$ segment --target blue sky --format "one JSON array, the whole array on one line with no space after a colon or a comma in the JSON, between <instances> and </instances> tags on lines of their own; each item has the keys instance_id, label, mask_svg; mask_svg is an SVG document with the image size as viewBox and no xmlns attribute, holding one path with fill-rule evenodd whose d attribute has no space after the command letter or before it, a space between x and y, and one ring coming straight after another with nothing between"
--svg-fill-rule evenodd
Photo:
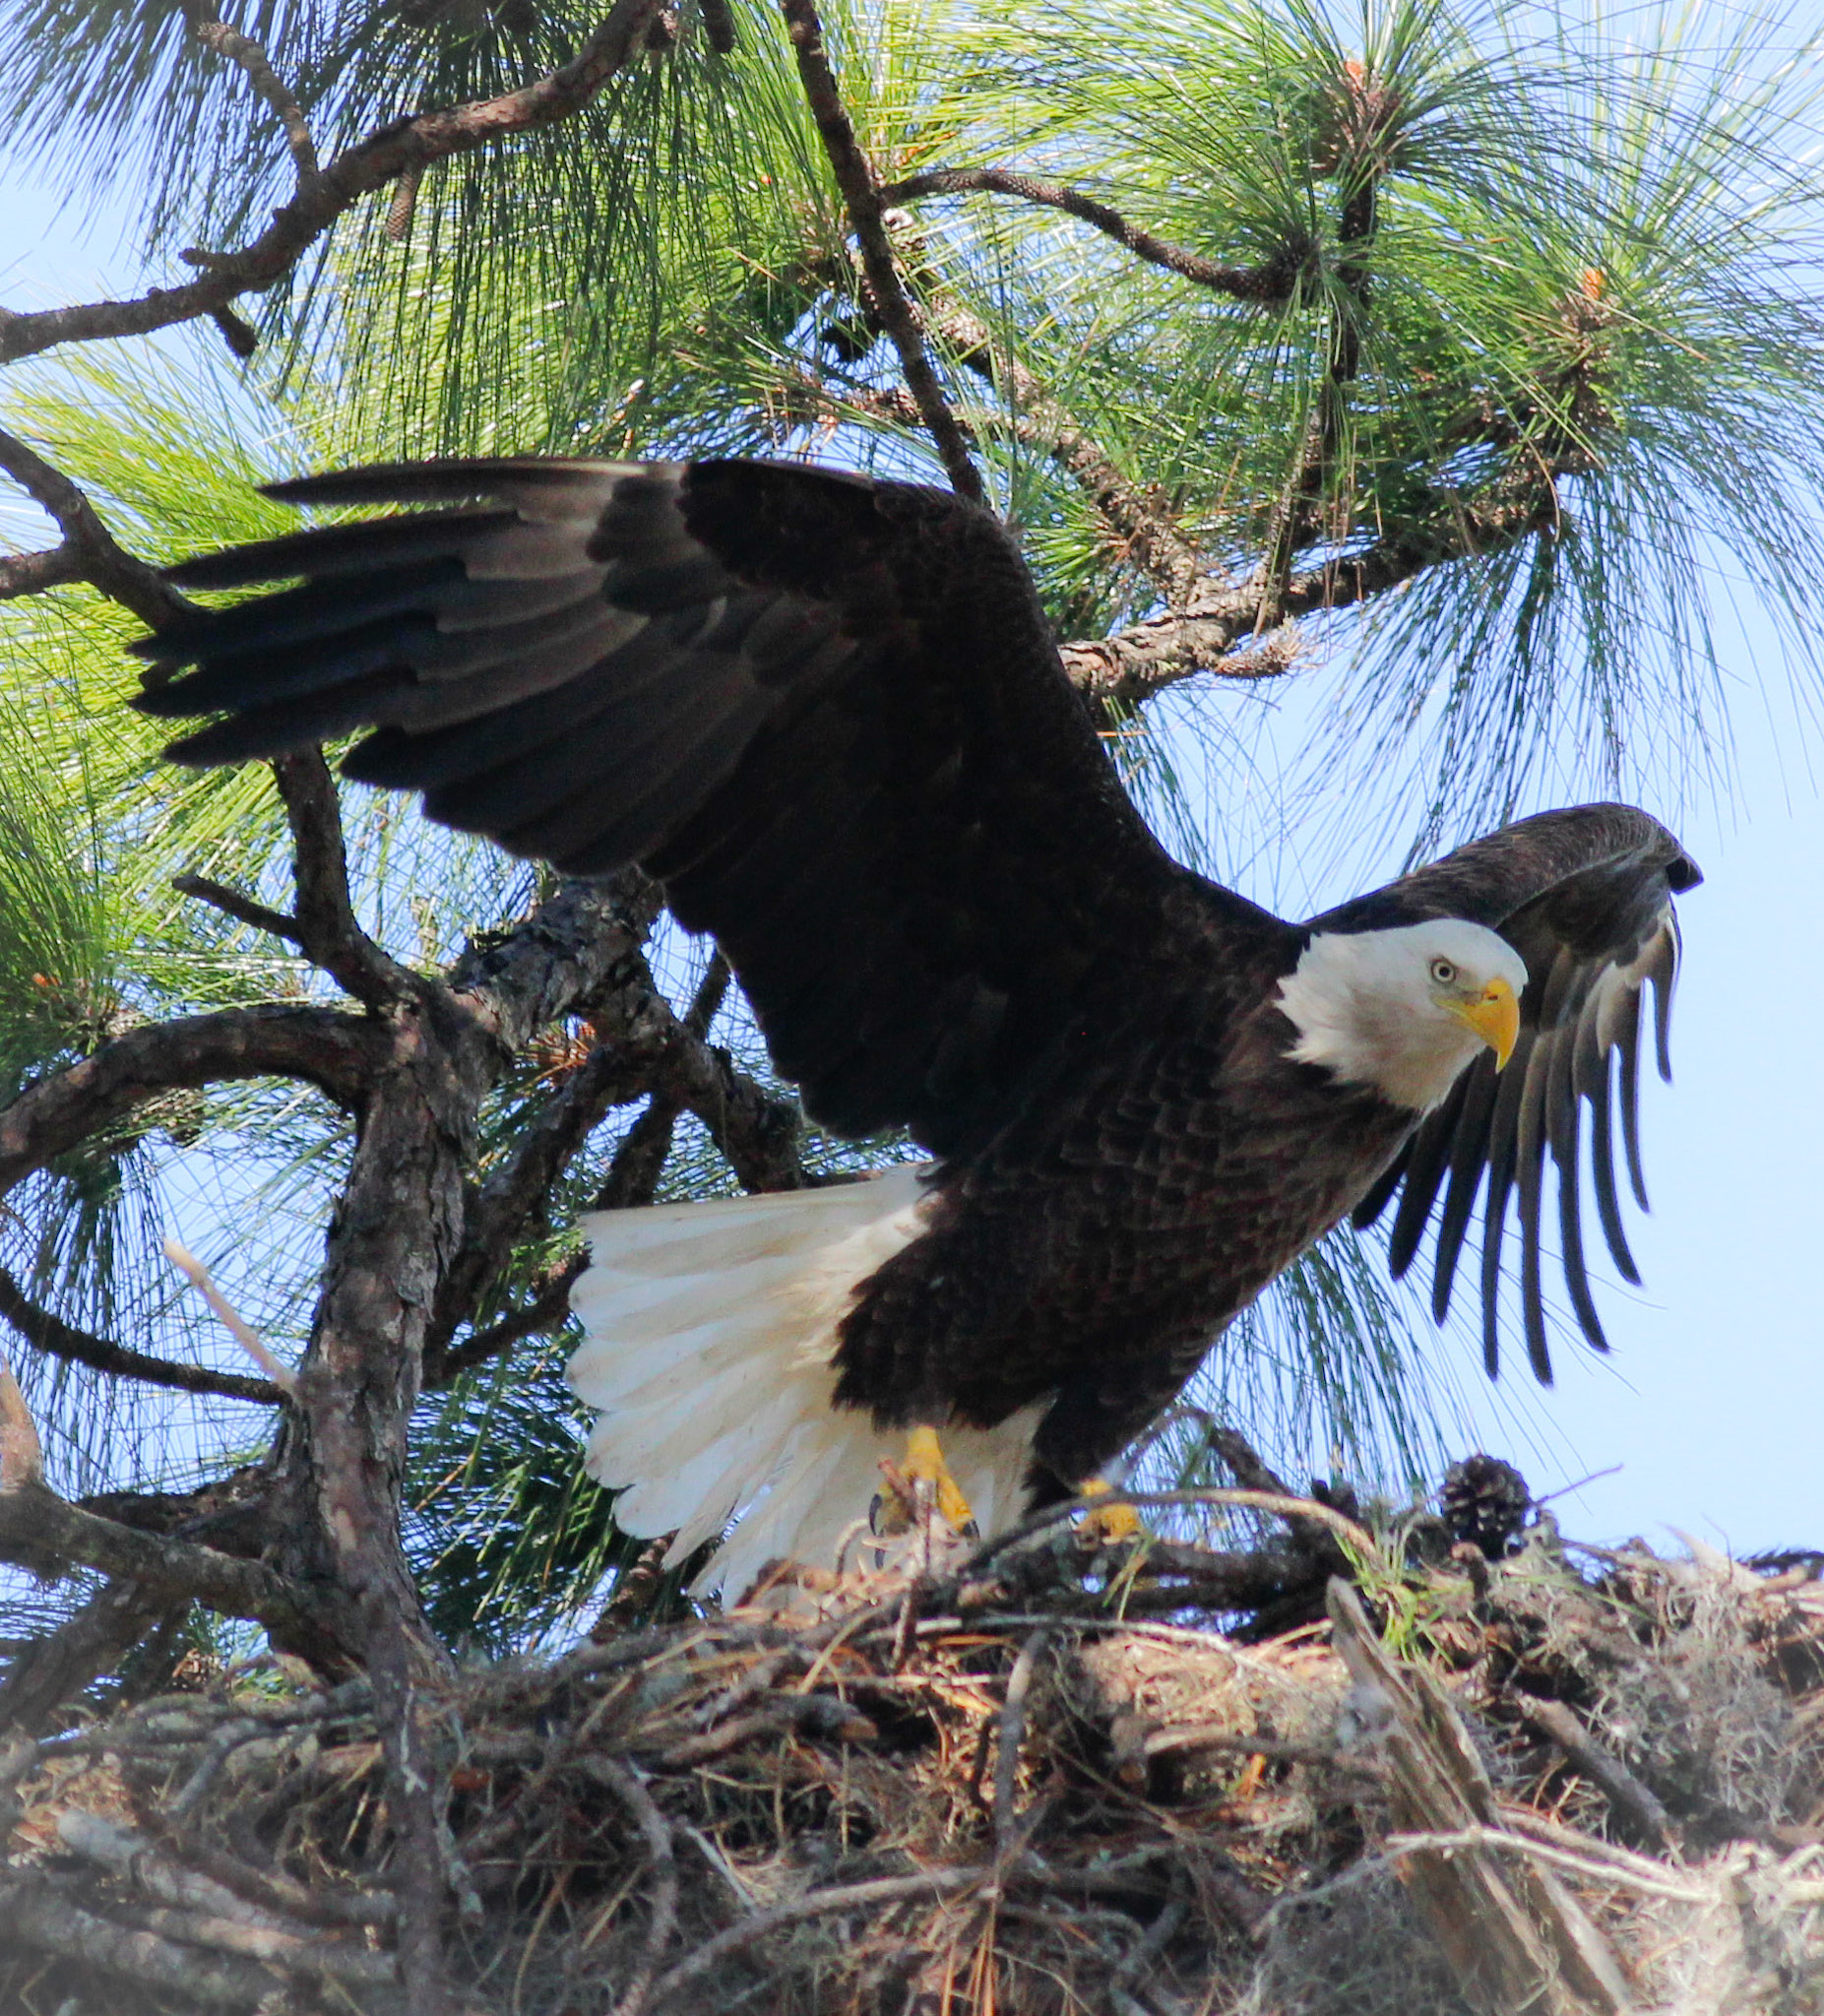
<instances>
[{"instance_id":1,"label":"blue sky","mask_svg":"<svg viewBox=\"0 0 1824 2016\"><path fill-rule=\"evenodd\" d=\"M1672 1528L1741 1550L1824 1542L1817 1446L1824 1410L1824 1322L1816 1282L1824 1232L1824 909L1817 894L1824 856L1818 739L1793 690L1812 674L1787 664L1776 629L1752 604L1738 604L1722 635L1736 743L1736 787L1724 800L1701 779L1676 802L1649 805L1679 830L1708 878L1683 904L1687 956L1674 1024L1674 1088L1647 1087L1645 1132L1654 1213L1631 1231L1646 1288L1600 1281L1598 1292L1614 1351L1606 1362L1564 1341L1556 1388L1541 1395L1511 1373L1490 1392L1467 1331L1447 1332L1434 1347L1458 1443L1510 1453L1541 1493L1614 1467L1557 1505L1576 1537L1600 1542L1638 1533L1663 1544ZM92 214L86 230L35 190L14 187L0 211L0 302L19 308L93 296L109 277L120 289L142 284L131 258L116 251L119 219ZM1340 851L1313 881L1283 860L1256 864L1251 895L1307 913L1394 871L1398 860ZM1250 701L1255 789L1270 797L1295 756L1301 707L1289 702L1275 721ZM1219 694L1208 703L1222 715L1239 704Z\"/></svg>"}]
</instances>

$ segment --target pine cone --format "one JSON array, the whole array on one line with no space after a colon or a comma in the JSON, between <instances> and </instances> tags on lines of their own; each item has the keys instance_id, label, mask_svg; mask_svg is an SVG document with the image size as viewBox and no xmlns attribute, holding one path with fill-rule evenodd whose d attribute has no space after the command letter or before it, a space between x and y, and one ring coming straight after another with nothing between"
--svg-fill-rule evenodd
<instances>
[{"instance_id":1,"label":"pine cone","mask_svg":"<svg viewBox=\"0 0 1824 2016\"><path fill-rule=\"evenodd\" d=\"M1449 1467L1439 1496L1440 1511L1453 1540L1475 1544L1489 1560L1501 1560L1512 1550L1532 1501L1527 1481L1513 1466L1497 1458L1478 1452Z\"/></svg>"}]
</instances>

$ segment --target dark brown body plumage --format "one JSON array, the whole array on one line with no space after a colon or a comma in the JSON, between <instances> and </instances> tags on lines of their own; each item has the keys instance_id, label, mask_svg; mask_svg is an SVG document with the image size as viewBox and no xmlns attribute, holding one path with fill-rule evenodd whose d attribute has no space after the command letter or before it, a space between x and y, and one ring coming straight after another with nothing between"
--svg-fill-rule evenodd
<instances>
[{"instance_id":1,"label":"dark brown body plumage","mask_svg":"<svg viewBox=\"0 0 1824 2016\"><path fill-rule=\"evenodd\" d=\"M1567 1283L1586 1332L1599 1343L1578 1229L1583 1105L1592 1108L1589 1160L1605 1236L1627 1273L1611 1160L1612 1056L1619 1054L1622 1127L1637 1187L1632 1089L1643 987L1657 988L1661 1044L1677 942L1669 896L1698 879L1673 836L1633 807L1586 806L1523 821L1320 919L1289 924L1171 861L1137 815L1063 671L1018 549L989 515L928 489L751 462L635 465L523 460L363 470L276 487L294 502L430 507L210 556L174 571L182 586L231 588L302 576L303 586L185 619L141 647L159 668L138 704L157 715L222 717L172 747L189 763L271 755L358 726L375 728L344 765L358 780L420 790L431 815L585 875L638 860L662 879L679 919L720 938L785 1073L823 1125L845 1134L903 1128L942 1161L933 1226L866 1282L842 1333L839 1399L887 1420L992 1421L1049 1396L1037 1450L1044 1491L1098 1468L1170 1400L1220 1327L1342 1216L1369 1217L1396 1194L1395 1268L1409 1263L1442 1194L1437 1299L1442 1309L1478 1192L1486 1186L1483 1296L1492 1357L1502 1228L1518 1196L1526 1339L1546 1373L1539 1242L1544 1164L1557 1164ZM1502 931L1528 965L1519 1050L1499 1086L1485 1057L1427 1119L1288 1057L1293 1035L1276 996L1315 931L1370 930L1454 915Z\"/></svg>"}]
</instances>

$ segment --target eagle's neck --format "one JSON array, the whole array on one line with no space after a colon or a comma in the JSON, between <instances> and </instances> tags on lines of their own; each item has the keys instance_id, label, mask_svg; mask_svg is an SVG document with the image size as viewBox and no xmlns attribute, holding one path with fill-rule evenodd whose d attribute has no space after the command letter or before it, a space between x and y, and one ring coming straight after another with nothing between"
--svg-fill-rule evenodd
<instances>
[{"instance_id":1,"label":"eagle's neck","mask_svg":"<svg viewBox=\"0 0 1824 2016\"><path fill-rule=\"evenodd\" d=\"M1375 931L1314 934L1296 967L1282 982L1278 1004L1297 1033L1287 1053L1294 1060L1326 1067L1340 1084L1365 1086L1393 1104L1424 1114L1440 1103L1482 1043L1469 1028L1431 1012L1417 976L1424 971L1407 943L1416 926Z\"/></svg>"}]
</instances>

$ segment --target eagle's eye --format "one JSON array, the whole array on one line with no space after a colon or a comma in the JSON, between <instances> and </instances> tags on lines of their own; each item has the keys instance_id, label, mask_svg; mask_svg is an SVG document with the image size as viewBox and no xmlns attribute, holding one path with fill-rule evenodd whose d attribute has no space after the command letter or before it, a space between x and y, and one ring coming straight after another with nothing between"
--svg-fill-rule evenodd
<instances>
[{"instance_id":1,"label":"eagle's eye","mask_svg":"<svg viewBox=\"0 0 1824 2016\"><path fill-rule=\"evenodd\" d=\"M1458 976L1458 971L1455 965L1447 959L1441 957L1431 960L1429 971L1432 980L1439 985L1449 985L1455 982Z\"/></svg>"}]
</instances>

